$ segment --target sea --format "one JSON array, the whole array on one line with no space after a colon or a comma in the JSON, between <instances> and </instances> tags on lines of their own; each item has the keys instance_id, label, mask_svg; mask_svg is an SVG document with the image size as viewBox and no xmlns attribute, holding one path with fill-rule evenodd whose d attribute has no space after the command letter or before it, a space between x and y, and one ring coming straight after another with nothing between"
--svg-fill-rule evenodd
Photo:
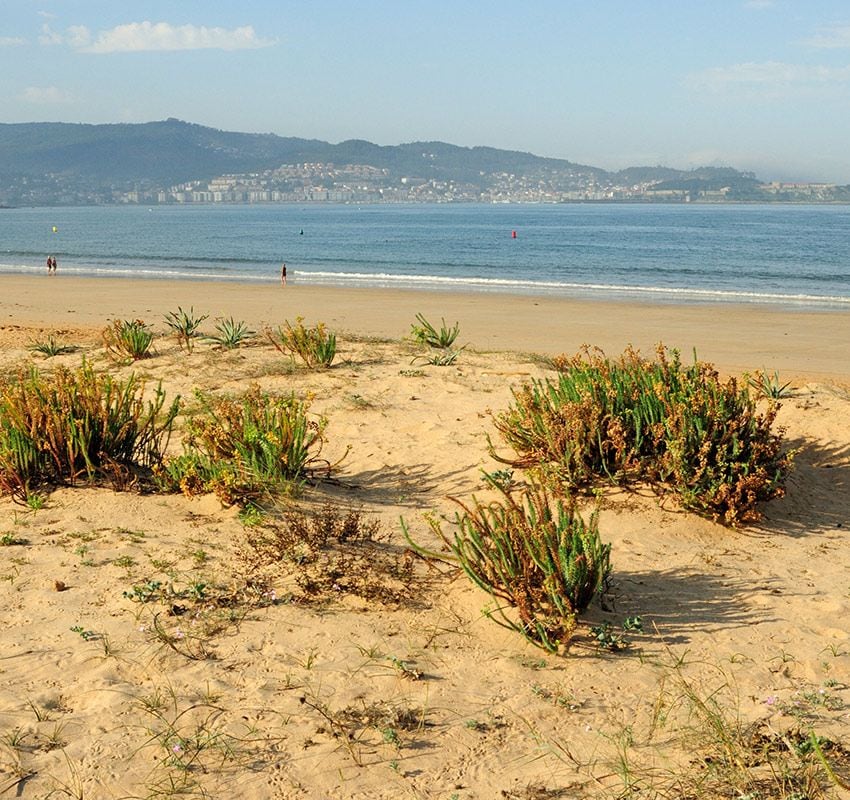
<instances>
[{"instance_id":1,"label":"sea","mask_svg":"<svg viewBox=\"0 0 850 800\"><path fill-rule=\"evenodd\" d=\"M278 282L281 263L286 262L289 283L482 293L505 293L677 303L769 304L800 308L850 310L850 206L726 204L639 205L605 204L403 205L240 205L64 207L0 209L0 273L45 274L48 254L58 259L58 274L113 278L233 281L259 284Z\"/></svg>"}]
</instances>

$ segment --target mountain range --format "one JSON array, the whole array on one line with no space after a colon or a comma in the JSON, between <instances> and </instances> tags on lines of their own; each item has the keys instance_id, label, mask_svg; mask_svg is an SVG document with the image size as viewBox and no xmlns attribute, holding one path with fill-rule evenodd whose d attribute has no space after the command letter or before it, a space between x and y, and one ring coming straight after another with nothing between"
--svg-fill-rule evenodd
<instances>
[{"instance_id":1,"label":"mountain range","mask_svg":"<svg viewBox=\"0 0 850 800\"><path fill-rule=\"evenodd\" d=\"M699 185L702 189L732 185L747 189L758 183L754 175L729 168L709 167L688 171L659 167L636 167L614 172L565 160L488 147L462 147L441 142L416 142L385 147L361 140L349 140L336 144L310 139L223 131L174 119L138 124L0 123L0 201L15 202L23 185L29 188L27 202L37 203L39 187L51 198L69 193L71 187L93 193L123 191L140 187L166 187L190 181L202 181L229 174L256 173L289 164L320 163L368 165L385 171L390 181L405 177L428 181L452 181L483 188L491 183L494 175L519 175L529 178L541 177L566 185L656 183Z\"/></svg>"}]
</instances>

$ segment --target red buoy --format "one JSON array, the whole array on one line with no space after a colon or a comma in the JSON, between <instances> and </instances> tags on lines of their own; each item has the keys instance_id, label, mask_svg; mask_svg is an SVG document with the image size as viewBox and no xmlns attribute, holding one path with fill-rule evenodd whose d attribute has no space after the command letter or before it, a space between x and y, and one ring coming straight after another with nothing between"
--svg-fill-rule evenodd
<instances>
[{"instance_id":1,"label":"red buoy","mask_svg":"<svg viewBox=\"0 0 850 800\"><path fill-rule=\"evenodd\" d=\"M516 230L512 230L511 238L515 239L517 238L517 234Z\"/></svg>"}]
</instances>

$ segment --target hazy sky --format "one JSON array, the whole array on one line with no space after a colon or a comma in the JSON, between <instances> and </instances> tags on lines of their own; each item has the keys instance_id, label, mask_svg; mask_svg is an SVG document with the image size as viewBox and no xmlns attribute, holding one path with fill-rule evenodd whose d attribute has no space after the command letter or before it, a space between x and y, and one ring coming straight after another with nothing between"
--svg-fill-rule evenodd
<instances>
[{"instance_id":1,"label":"hazy sky","mask_svg":"<svg viewBox=\"0 0 850 800\"><path fill-rule=\"evenodd\" d=\"M0 0L0 121L141 122L174 117L227 130L274 133L336 142L355 137L383 144L430 140L522 150L613 169L629 165L728 165L756 171L761 178L850 181L850 0L452 0L178 0Z\"/></svg>"}]
</instances>

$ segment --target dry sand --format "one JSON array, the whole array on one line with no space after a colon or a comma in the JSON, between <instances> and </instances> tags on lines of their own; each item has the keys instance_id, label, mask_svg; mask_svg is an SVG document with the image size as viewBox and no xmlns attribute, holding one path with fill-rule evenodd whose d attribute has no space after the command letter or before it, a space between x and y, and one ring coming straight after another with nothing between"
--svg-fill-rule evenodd
<instances>
[{"instance_id":1,"label":"dry sand","mask_svg":"<svg viewBox=\"0 0 850 800\"><path fill-rule=\"evenodd\" d=\"M0 499L0 552L0 797L425 798L535 798L619 795L618 752L625 750L637 765L655 764L657 780L704 768L686 732L685 677L705 696L724 685L717 698L747 723L766 720L776 731L813 725L819 734L846 743L850 710L850 393L848 316L742 307L656 306L519 297L208 284L67 279L0 278L0 372L35 359L43 369L87 359L122 376L135 370L188 398L194 387L234 392L256 381L266 390L312 394L314 411L328 417L326 456L332 459L352 447L335 480L307 490L300 505L359 507L384 526L391 554L403 551L399 517L404 515L415 538L430 542L424 511L450 512L448 497L484 494L480 470L499 468L487 453L488 411L506 408L512 385L551 373L533 353L573 352L585 341L615 355L629 342L649 353L657 340L699 355L731 373L764 368L795 384L779 415L791 445L799 450L786 497L767 506L762 524L733 531L663 504L649 492L606 497L599 522L603 539L612 542L613 584L604 606L594 602L567 657L549 656L481 616L489 599L460 575L428 571L388 603L344 593L322 606L285 602L293 585L282 569L271 574L276 601L243 610L206 644L214 657L193 659L164 645L155 628L186 630L176 647L197 656L191 618L168 604L134 602L123 594L153 579L179 590L201 581L213 587L235 586L256 568L246 542L252 531L213 497L144 496L101 489L58 489L37 512ZM221 353L202 343L188 356L164 332L161 315L178 307L243 320L258 328L300 315L341 331L338 362L324 374L296 368L266 343ZM461 342L471 345L451 368L410 364L417 349L402 341L416 313L461 324ZM158 328L157 355L130 368L109 365L97 334L108 319L140 317ZM641 614L645 631L622 653L606 654L593 647L588 626ZM48 360L28 353L27 344L55 331L80 350ZM206 612L217 619L231 612L224 608Z\"/></svg>"}]
</instances>

